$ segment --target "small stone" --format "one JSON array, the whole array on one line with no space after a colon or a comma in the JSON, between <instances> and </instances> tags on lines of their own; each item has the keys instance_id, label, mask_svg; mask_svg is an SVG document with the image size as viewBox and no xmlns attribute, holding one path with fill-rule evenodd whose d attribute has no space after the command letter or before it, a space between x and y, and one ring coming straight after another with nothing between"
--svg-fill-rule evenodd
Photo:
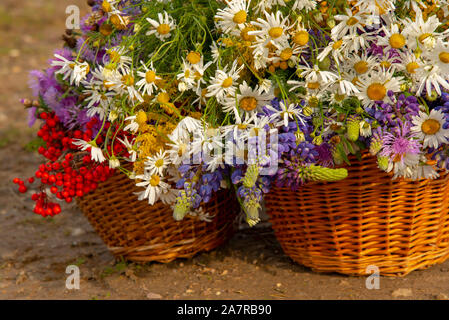
<instances>
[{"instance_id":1,"label":"small stone","mask_svg":"<svg viewBox=\"0 0 449 320\"><path fill-rule=\"evenodd\" d=\"M435 296L436 300L449 300L449 296L443 293L441 293Z\"/></svg>"},{"instance_id":2,"label":"small stone","mask_svg":"<svg viewBox=\"0 0 449 320\"><path fill-rule=\"evenodd\" d=\"M339 283L340 286L348 286L349 284L350 283L346 280L341 280Z\"/></svg>"},{"instance_id":3,"label":"small stone","mask_svg":"<svg viewBox=\"0 0 449 320\"><path fill-rule=\"evenodd\" d=\"M283 285L281 283L277 283L276 286L278 288L279 288Z\"/></svg>"},{"instance_id":4,"label":"small stone","mask_svg":"<svg viewBox=\"0 0 449 320\"><path fill-rule=\"evenodd\" d=\"M184 267L184 263L181 262L179 265L180 267Z\"/></svg>"},{"instance_id":5,"label":"small stone","mask_svg":"<svg viewBox=\"0 0 449 320\"><path fill-rule=\"evenodd\" d=\"M221 275L222 276L226 276L228 274L228 270L224 270Z\"/></svg>"},{"instance_id":6,"label":"small stone","mask_svg":"<svg viewBox=\"0 0 449 320\"><path fill-rule=\"evenodd\" d=\"M83 229L79 228L73 228L71 231L71 235L75 237L80 236L86 233L85 232Z\"/></svg>"},{"instance_id":7,"label":"small stone","mask_svg":"<svg viewBox=\"0 0 449 320\"><path fill-rule=\"evenodd\" d=\"M162 299L162 296L161 295L156 293L151 293L151 292L147 294L147 298L151 300L157 300Z\"/></svg>"},{"instance_id":8,"label":"small stone","mask_svg":"<svg viewBox=\"0 0 449 320\"><path fill-rule=\"evenodd\" d=\"M27 277L26 272L22 270L19 274L16 279L16 285L20 284L26 281Z\"/></svg>"},{"instance_id":9,"label":"small stone","mask_svg":"<svg viewBox=\"0 0 449 320\"><path fill-rule=\"evenodd\" d=\"M218 290L216 293L217 296L220 296L221 294L220 290L219 292Z\"/></svg>"},{"instance_id":10,"label":"small stone","mask_svg":"<svg viewBox=\"0 0 449 320\"><path fill-rule=\"evenodd\" d=\"M394 298L403 297L411 297L413 294L412 290L407 288L401 288L394 291L393 291L392 295Z\"/></svg>"},{"instance_id":11,"label":"small stone","mask_svg":"<svg viewBox=\"0 0 449 320\"><path fill-rule=\"evenodd\" d=\"M194 293L194 290L190 289L187 289L186 292L188 294Z\"/></svg>"},{"instance_id":12,"label":"small stone","mask_svg":"<svg viewBox=\"0 0 449 320\"><path fill-rule=\"evenodd\" d=\"M20 56L20 51L17 49L12 49L11 51L10 49L9 56L12 58L16 58Z\"/></svg>"}]
</instances>

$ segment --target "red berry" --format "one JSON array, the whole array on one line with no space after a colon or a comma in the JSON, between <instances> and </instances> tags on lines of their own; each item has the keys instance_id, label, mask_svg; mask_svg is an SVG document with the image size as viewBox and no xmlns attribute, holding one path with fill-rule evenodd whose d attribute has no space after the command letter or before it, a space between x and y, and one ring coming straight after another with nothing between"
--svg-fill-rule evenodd
<instances>
[{"instance_id":1,"label":"red berry","mask_svg":"<svg viewBox=\"0 0 449 320\"><path fill-rule=\"evenodd\" d=\"M19 188L19 192L22 193L23 193L27 192L27 188L23 185L22 184Z\"/></svg>"}]
</instances>

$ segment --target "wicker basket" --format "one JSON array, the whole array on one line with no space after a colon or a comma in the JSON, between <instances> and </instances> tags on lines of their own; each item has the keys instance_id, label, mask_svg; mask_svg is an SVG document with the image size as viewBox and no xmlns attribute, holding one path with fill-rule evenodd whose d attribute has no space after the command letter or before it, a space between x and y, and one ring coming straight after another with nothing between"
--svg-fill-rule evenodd
<instances>
[{"instance_id":1,"label":"wicker basket","mask_svg":"<svg viewBox=\"0 0 449 320\"><path fill-rule=\"evenodd\" d=\"M126 175L119 173L112 177L106 182L99 185L98 189L78 200L79 206L91 224L115 257L130 261L139 262L147 262L154 261L166 263L170 262L177 258L190 258L200 252L213 250L228 240L234 233L234 221L240 209L232 191L222 191L207 204L203 206L205 212L214 217L211 222L200 221L197 217L187 216L182 222L176 222L173 218L171 208L159 202L152 206L145 201L138 201L135 192L140 191Z\"/></svg>"},{"instance_id":2,"label":"wicker basket","mask_svg":"<svg viewBox=\"0 0 449 320\"><path fill-rule=\"evenodd\" d=\"M320 272L336 272L349 275L367 275L367 267L373 265L378 267L382 275L391 276L403 276L414 270L426 268L445 261L449 256L449 178L446 174L435 180L425 180L414 182L397 179L392 180L390 175L383 173L378 169L375 158L365 154L361 162L353 158L348 179L333 183L315 183L304 186L296 193L287 188L273 190L266 198L266 207L278 240L287 255L297 262Z\"/></svg>"}]
</instances>

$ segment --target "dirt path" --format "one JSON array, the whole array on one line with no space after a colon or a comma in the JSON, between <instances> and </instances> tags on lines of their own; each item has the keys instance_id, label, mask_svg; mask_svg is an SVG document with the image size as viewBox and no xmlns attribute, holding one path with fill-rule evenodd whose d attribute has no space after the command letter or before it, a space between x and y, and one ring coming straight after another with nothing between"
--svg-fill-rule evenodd
<instances>
[{"instance_id":1,"label":"dirt path","mask_svg":"<svg viewBox=\"0 0 449 320\"><path fill-rule=\"evenodd\" d=\"M0 252L0 299L147 299L151 298L174 299L411 299L447 299L449 295L449 262L424 271L417 271L405 278L393 279L381 277L380 290L366 290L365 278L350 278L345 276L316 274L294 263L283 254L270 229L239 232L228 244L211 253L199 255L189 261L178 261L168 264L151 264L143 266L115 262L105 246L79 211L73 207L54 219L45 219L31 213L31 202L19 196L10 181L16 176L25 177L33 174L33 170L40 160L37 155L25 151L22 146L30 140L35 129L27 129L26 113L18 102L20 98L29 96L31 92L27 89L28 69L43 68L53 49L61 45L60 37L64 27L66 5L85 3L80 0L2 0L0 4ZM79 265L81 272L81 290L70 291L66 289L66 267L73 264Z\"/></svg>"}]
</instances>

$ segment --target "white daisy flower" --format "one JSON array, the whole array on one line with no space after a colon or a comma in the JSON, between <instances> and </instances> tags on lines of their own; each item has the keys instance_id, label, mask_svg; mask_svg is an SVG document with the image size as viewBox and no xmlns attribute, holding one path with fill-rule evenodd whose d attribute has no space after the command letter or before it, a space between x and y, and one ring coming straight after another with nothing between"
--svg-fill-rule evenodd
<instances>
[{"instance_id":1,"label":"white daisy flower","mask_svg":"<svg viewBox=\"0 0 449 320\"><path fill-rule=\"evenodd\" d=\"M217 26L222 32L227 34L229 33L237 36L240 35L240 29L242 29L247 21L248 14L248 10L251 0L247 4L247 0L232 0L227 3L227 7L223 9L219 9L215 17Z\"/></svg>"},{"instance_id":2,"label":"white daisy flower","mask_svg":"<svg viewBox=\"0 0 449 320\"><path fill-rule=\"evenodd\" d=\"M119 138L116 139L121 142L127 149L129 156L126 160L130 162L136 162L137 156L137 149L135 145L134 147L134 140L131 141L131 143L125 135L124 140L123 140ZM126 131L126 127L124 130Z\"/></svg>"},{"instance_id":3,"label":"white daisy flower","mask_svg":"<svg viewBox=\"0 0 449 320\"><path fill-rule=\"evenodd\" d=\"M436 149L442 144L447 144L449 140L449 129L444 129L443 127L446 121L443 113L439 110L433 109L430 114L420 111L418 116L414 116L412 121L414 126L410 130L415 133L418 139L423 142L423 147L425 148L430 147Z\"/></svg>"},{"instance_id":4,"label":"white daisy flower","mask_svg":"<svg viewBox=\"0 0 449 320\"><path fill-rule=\"evenodd\" d=\"M289 16L284 18L281 12L277 10L276 14L272 13L270 14L264 10L264 14L266 19L258 18L256 22L252 22L252 26L253 25L261 30L252 31L248 31L248 35L255 35L258 39L258 43L262 43L265 45L269 43L278 43L288 41L289 35L287 31L292 27L287 24L289 20Z\"/></svg>"},{"instance_id":5,"label":"white daisy flower","mask_svg":"<svg viewBox=\"0 0 449 320\"><path fill-rule=\"evenodd\" d=\"M125 72L124 74L118 73L114 74L112 78L107 81L104 85L109 86L120 95L125 94L127 95L130 102L136 102L136 100L140 102L144 101L141 95L135 87L135 79L133 75L129 72Z\"/></svg>"},{"instance_id":6,"label":"white daisy flower","mask_svg":"<svg viewBox=\"0 0 449 320\"><path fill-rule=\"evenodd\" d=\"M95 141L86 142L86 141L79 139L74 139L74 140L73 144L77 146L82 151L86 151L90 148L91 158L92 160L101 163L105 161L106 159L104 156L102 151L98 146Z\"/></svg>"},{"instance_id":7,"label":"white daisy flower","mask_svg":"<svg viewBox=\"0 0 449 320\"><path fill-rule=\"evenodd\" d=\"M152 205L160 199L161 195L166 193L170 191L170 185L164 182L160 176L156 174L145 173L144 175L140 175L136 176L136 180L141 180L141 182L136 183L136 186L141 187L145 187L145 191L139 193L135 193L138 195L138 199L141 200L148 199L149 204Z\"/></svg>"},{"instance_id":8,"label":"white daisy flower","mask_svg":"<svg viewBox=\"0 0 449 320\"><path fill-rule=\"evenodd\" d=\"M142 71L137 72L138 76L142 77L141 78L136 84L138 88L139 92L140 92L144 95L146 94L150 96L153 95L153 92L158 89L156 82L157 81L163 79L158 76L157 75L152 62L150 68L148 68L142 61L141 63L142 65L145 71L146 72L140 72Z\"/></svg>"},{"instance_id":9,"label":"white daisy flower","mask_svg":"<svg viewBox=\"0 0 449 320\"><path fill-rule=\"evenodd\" d=\"M388 97L387 93L390 91L396 93L401 91L400 87L403 82L403 77L393 77L394 70L389 69L387 70L382 70L374 71L368 74L363 75L362 77L358 78L357 86L360 91L358 95L361 100L362 100L362 104L366 107L372 106L375 102L380 101L387 101Z\"/></svg>"},{"instance_id":10,"label":"white daisy flower","mask_svg":"<svg viewBox=\"0 0 449 320\"><path fill-rule=\"evenodd\" d=\"M136 116L134 115L135 116L130 116L126 118L125 117L125 121L129 121L129 124L124 127L124 131L128 131L132 133L137 133L137 132L139 128L139 124L134 120L136 120Z\"/></svg>"},{"instance_id":11,"label":"white daisy flower","mask_svg":"<svg viewBox=\"0 0 449 320\"><path fill-rule=\"evenodd\" d=\"M240 68L237 68L237 61L234 61L232 66L228 72L227 67L223 70L217 69L214 77L211 77L210 84L207 88L208 92L207 91L206 97L216 97L219 102L224 101L225 96L234 96L236 89L236 82L240 77L239 73L243 70L244 66L243 64Z\"/></svg>"},{"instance_id":12,"label":"white daisy flower","mask_svg":"<svg viewBox=\"0 0 449 320\"><path fill-rule=\"evenodd\" d=\"M270 117L270 122L274 123L278 127L285 126L283 127L288 127L290 120L297 122L305 123L303 119L302 108L295 104L291 104L287 105L282 101L280 101L280 110L278 110L269 104L266 108L274 112Z\"/></svg>"},{"instance_id":13,"label":"white daisy flower","mask_svg":"<svg viewBox=\"0 0 449 320\"><path fill-rule=\"evenodd\" d=\"M160 150L157 154L151 157L148 157L147 160L144 164L145 166L145 170L151 175L156 174L162 177L164 172L170 164L171 163L166 151L164 151Z\"/></svg>"},{"instance_id":14,"label":"white daisy flower","mask_svg":"<svg viewBox=\"0 0 449 320\"><path fill-rule=\"evenodd\" d=\"M106 51L107 54L103 57L103 61L105 65L106 69L119 71L122 73L128 73L130 70L132 62L132 58L126 55L128 51L122 47L113 47Z\"/></svg>"},{"instance_id":15,"label":"white daisy flower","mask_svg":"<svg viewBox=\"0 0 449 320\"><path fill-rule=\"evenodd\" d=\"M385 36L381 37L378 37L378 40L377 45L381 46L385 46L384 52L388 52L391 49L402 49L407 43L405 36L401 33L400 29L399 24L393 23L395 24L392 24L388 27L384 26L382 29L383 33L384 31Z\"/></svg>"},{"instance_id":16,"label":"white daisy flower","mask_svg":"<svg viewBox=\"0 0 449 320\"><path fill-rule=\"evenodd\" d=\"M342 38L347 35L352 36L357 35L358 31L364 32L364 17L359 13L353 13L350 9L346 9L346 15L335 15L334 18L335 20L340 21L336 26L332 28L331 32L331 36L333 40L337 40Z\"/></svg>"},{"instance_id":17,"label":"white daisy flower","mask_svg":"<svg viewBox=\"0 0 449 320\"><path fill-rule=\"evenodd\" d=\"M442 74L446 75L445 79L448 79L449 71L449 47L448 43L438 40L435 45L433 49L423 53L423 57L428 60L430 64L438 67Z\"/></svg>"},{"instance_id":18,"label":"white daisy flower","mask_svg":"<svg viewBox=\"0 0 449 320\"><path fill-rule=\"evenodd\" d=\"M414 50L418 47L426 49L432 49L434 46L438 35L436 32L436 30L441 24L437 16L435 15L429 16L425 22L421 10L417 10L415 20L407 19L404 22L405 27L402 34L407 38L407 45L409 49Z\"/></svg>"},{"instance_id":19,"label":"white daisy flower","mask_svg":"<svg viewBox=\"0 0 449 320\"><path fill-rule=\"evenodd\" d=\"M253 89L244 81L239 87L239 92L236 97L227 97L223 103L223 112L231 112L237 108L245 113L245 119L247 119L258 112L260 112L264 106L269 104L275 97L272 92L264 93L262 89L258 85Z\"/></svg>"},{"instance_id":20,"label":"white daisy flower","mask_svg":"<svg viewBox=\"0 0 449 320\"><path fill-rule=\"evenodd\" d=\"M149 31L145 35L150 35L154 34L157 38L163 41L171 37L171 32L176 29L176 24L173 18L165 11L164 10L164 14L160 13L158 15L158 21L150 18L145 19L152 25L150 26L154 27Z\"/></svg>"}]
</instances>

